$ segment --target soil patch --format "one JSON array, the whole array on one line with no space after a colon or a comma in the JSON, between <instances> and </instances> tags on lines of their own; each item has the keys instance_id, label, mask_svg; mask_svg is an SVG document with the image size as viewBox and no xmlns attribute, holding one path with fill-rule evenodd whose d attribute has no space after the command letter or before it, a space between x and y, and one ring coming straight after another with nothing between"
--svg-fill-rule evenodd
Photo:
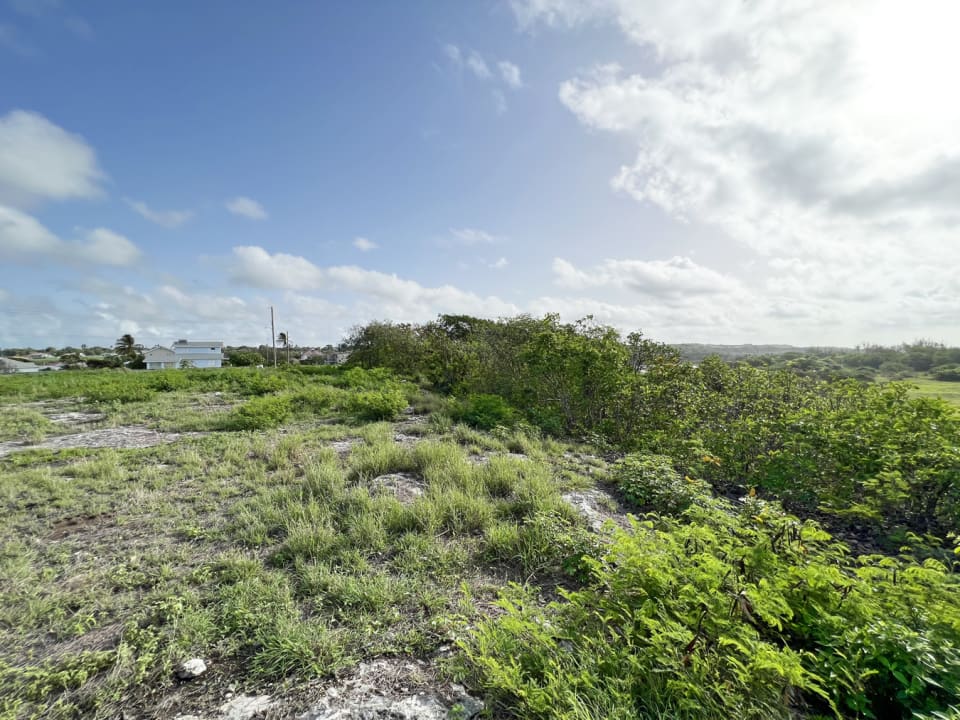
<instances>
[{"instance_id":1,"label":"soil patch","mask_svg":"<svg viewBox=\"0 0 960 720\"><path fill-rule=\"evenodd\" d=\"M55 523L47 537L50 540L60 540L72 535L98 530L104 526L113 524L113 516L105 513L96 515L78 516L63 519Z\"/></svg>"}]
</instances>

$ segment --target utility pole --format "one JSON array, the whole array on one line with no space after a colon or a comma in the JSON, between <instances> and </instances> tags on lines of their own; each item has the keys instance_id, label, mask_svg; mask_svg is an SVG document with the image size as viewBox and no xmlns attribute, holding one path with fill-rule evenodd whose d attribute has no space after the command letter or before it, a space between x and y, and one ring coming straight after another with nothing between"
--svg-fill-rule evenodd
<instances>
[{"instance_id":1,"label":"utility pole","mask_svg":"<svg viewBox=\"0 0 960 720\"><path fill-rule=\"evenodd\" d=\"M274 367L277 367L277 357L276 340L275 331L274 314L274 310L273 306L270 306L271 322L271 331L272 339L273 355Z\"/></svg>"}]
</instances>

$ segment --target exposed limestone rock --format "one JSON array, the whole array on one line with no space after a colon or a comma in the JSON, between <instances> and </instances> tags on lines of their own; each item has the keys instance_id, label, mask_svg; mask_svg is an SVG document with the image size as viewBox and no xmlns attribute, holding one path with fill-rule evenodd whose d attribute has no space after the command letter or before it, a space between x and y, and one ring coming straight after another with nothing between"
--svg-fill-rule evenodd
<instances>
[{"instance_id":1,"label":"exposed limestone rock","mask_svg":"<svg viewBox=\"0 0 960 720\"><path fill-rule=\"evenodd\" d=\"M177 677L182 680L188 680L198 677L207 671L207 667L205 661L200 658L192 658L182 663L178 668L176 672Z\"/></svg>"}]
</instances>

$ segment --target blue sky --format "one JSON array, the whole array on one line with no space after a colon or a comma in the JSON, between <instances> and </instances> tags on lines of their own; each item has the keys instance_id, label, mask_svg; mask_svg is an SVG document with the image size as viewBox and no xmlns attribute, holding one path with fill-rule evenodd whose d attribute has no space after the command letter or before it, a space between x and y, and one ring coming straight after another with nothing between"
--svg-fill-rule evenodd
<instances>
[{"instance_id":1,"label":"blue sky","mask_svg":"<svg viewBox=\"0 0 960 720\"><path fill-rule=\"evenodd\" d=\"M922 0L907 13L896 2L730 1L529 0L452 3L69 2L65 0L0 0L0 329L0 345L106 343L127 331L148 345L187 336L253 344L269 340L268 305L297 344L337 342L352 325L376 318L420 322L445 311L489 316L557 312L569 320L591 314L601 321L670 341L846 344L931 338L960 344L956 200L960 199L959 104L946 89L959 56L944 28L960 16L949 1Z\"/></svg>"}]
</instances>

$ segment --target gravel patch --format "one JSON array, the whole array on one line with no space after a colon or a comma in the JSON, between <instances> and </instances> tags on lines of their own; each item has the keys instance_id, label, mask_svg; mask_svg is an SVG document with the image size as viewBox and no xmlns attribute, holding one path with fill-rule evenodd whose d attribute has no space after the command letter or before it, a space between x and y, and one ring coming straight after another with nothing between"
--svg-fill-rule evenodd
<instances>
[{"instance_id":1,"label":"gravel patch","mask_svg":"<svg viewBox=\"0 0 960 720\"><path fill-rule=\"evenodd\" d=\"M432 668L422 661L399 659L380 659L359 665L352 677L327 689L324 697L308 711L298 716L298 720L445 720L452 718L468 720L477 716L483 710L483 703L469 695L458 685L439 682Z\"/></svg>"}]
</instances>

